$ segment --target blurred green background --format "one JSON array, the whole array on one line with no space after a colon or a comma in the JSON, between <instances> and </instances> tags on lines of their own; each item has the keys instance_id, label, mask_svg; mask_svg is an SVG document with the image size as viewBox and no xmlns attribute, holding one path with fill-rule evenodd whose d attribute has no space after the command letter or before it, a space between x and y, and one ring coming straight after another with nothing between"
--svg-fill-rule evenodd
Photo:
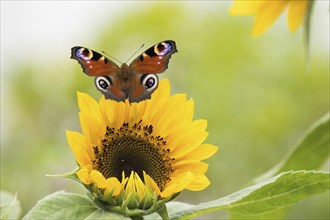
<instances>
[{"instance_id":1,"label":"blurred green background","mask_svg":"<svg viewBox=\"0 0 330 220\"><path fill-rule=\"evenodd\" d=\"M23 2L1 1L1 190L16 192L25 212L35 205L36 201L55 191L64 190L84 194L84 189L78 184L69 180L48 177L44 175L62 173L76 169L75 161L66 141L65 129L80 131L76 91L87 92L97 99L101 96L94 86L93 79L85 75L76 61L69 59L71 47L80 45L99 51L103 50L120 60L125 61L144 43L146 48L163 40L171 39L176 41L179 53L172 56L168 69L160 78L170 78L172 93L185 93L195 101L195 118L207 119L209 136L207 142L221 147L216 155L208 160L209 166L208 176L212 183L206 190L199 192L184 191L176 200L195 204L222 197L250 184L252 179L266 171L279 162L305 130L316 120L329 110L329 1L316 2L312 17L310 61L306 61L302 26L296 33L290 33L284 15L261 37L254 39L250 36L253 22L253 17L231 17L228 13L231 1L159 2ZM300 203L291 210L288 219L329 219L329 192L312 197ZM226 213L216 213L202 218L224 218ZM329 170L329 162L321 169Z\"/></svg>"}]
</instances>

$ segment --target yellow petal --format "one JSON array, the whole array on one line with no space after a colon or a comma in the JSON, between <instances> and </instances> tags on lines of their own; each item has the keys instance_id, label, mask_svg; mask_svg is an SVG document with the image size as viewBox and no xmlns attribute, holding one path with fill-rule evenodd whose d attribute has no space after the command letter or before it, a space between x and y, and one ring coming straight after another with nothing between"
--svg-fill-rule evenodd
<instances>
[{"instance_id":1,"label":"yellow petal","mask_svg":"<svg viewBox=\"0 0 330 220\"><path fill-rule=\"evenodd\" d=\"M188 100L188 101L180 99L177 99L178 103L172 107L171 111L172 111L168 116L164 115L161 122L157 120L157 125L154 129L155 133L167 139L172 137L172 139L177 137L180 135L177 135L179 131L182 131L189 130L189 125L190 127L194 111L193 110L193 104L194 104L192 99ZM182 98L186 96L178 96L178 98ZM161 110L160 113L162 113Z\"/></svg>"},{"instance_id":2,"label":"yellow petal","mask_svg":"<svg viewBox=\"0 0 330 220\"><path fill-rule=\"evenodd\" d=\"M307 7L309 2L306 0L292 0L290 2L288 14L288 23L289 27L292 32L296 31L304 19Z\"/></svg>"},{"instance_id":3,"label":"yellow petal","mask_svg":"<svg viewBox=\"0 0 330 220\"><path fill-rule=\"evenodd\" d=\"M237 0L234 0L231 6L229 11L230 15L237 16L244 16L255 15L259 11L262 6L266 1L259 0L257 1L238 0Z\"/></svg>"},{"instance_id":4,"label":"yellow petal","mask_svg":"<svg viewBox=\"0 0 330 220\"><path fill-rule=\"evenodd\" d=\"M84 142L82 139L85 137L78 132L75 132L66 130L67 141L72 151L79 150L81 149Z\"/></svg>"},{"instance_id":5,"label":"yellow petal","mask_svg":"<svg viewBox=\"0 0 330 220\"><path fill-rule=\"evenodd\" d=\"M113 106L112 104L111 106L111 101L107 100L103 95L100 100L99 105L100 111L106 123L106 125L110 126L113 125L114 121L114 117L115 113Z\"/></svg>"},{"instance_id":6,"label":"yellow petal","mask_svg":"<svg viewBox=\"0 0 330 220\"><path fill-rule=\"evenodd\" d=\"M189 124L189 127L187 127L179 131L172 131L175 133L172 136L167 138L168 144L170 147L171 145L172 156L176 158L181 157L197 148L205 139L208 135L208 134L205 130L207 125L207 121L205 120L195 120Z\"/></svg>"},{"instance_id":7,"label":"yellow petal","mask_svg":"<svg viewBox=\"0 0 330 220\"><path fill-rule=\"evenodd\" d=\"M193 174L190 172L185 172L187 173L183 173L179 176L170 179L172 180L166 185L165 190L161 192L161 196L162 198L166 198L170 197L174 194L183 190L193 181Z\"/></svg>"},{"instance_id":8,"label":"yellow petal","mask_svg":"<svg viewBox=\"0 0 330 220\"><path fill-rule=\"evenodd\" d=\"M182 120L185 121L192 121L194 113L194 103L193 99L189 99L188 101L187 99L186 106L186 113L183 117Z\"/></svg>"},{"instance_id":9,"label":"yellow petal","mask_svg":"<svg viewBox=\"0 0 330 220\"><path fill-rule=\"evenodd\" d=\"M158 87L155 92L151 95L151 100L157 100L155 99L162 100L166 100L170 95L170 84L168 79L163 79L162 81L161 79Z\"/></svg>"},{"instance_id":10,"label":"yellow petal","mask_svg":"<svg viewBox=\"0 0 330 220\"><path fill-rule=\"evenodd\" d=\"M144 180L146 187L150 190L148 191L154 192L155 192L155 193L157 196L161 194L160 190L158 186L152 178L143 171Z\"/></svg>"},{"instance_id":11,"label":"yellow petal","mask_svg":"<svg viewBox=\"0 0 330 220\"><path fill-rule=\"evenodd\" d=\"M67 139L68 143L72 151L75 152L81 150L86 151L90 158L94 158L94 153L91 147L89 145L88 147L84 136L78 132L74 132L66 130Z\"/></svg>"},{"instance_id":12,"label":"yellow petal","mask_svg":"<svg viewBox=\"0 0 330 220\"><path fill-rule=\"evenodd\" d=\"M111 192L112 190L112 196L118 196L122 190L122 188L121 184L117 178L113 177L106 179L106 187L104 195L105 193L105 195Z\"/></svg>"},{"instance_id":13,"label":"yellow petal","mask_svg":"<svg viewBox=\"0 0 330 220\"><path fill-rule=\"evenodd\" d=\"M140 104L137 104L137 113L135 121L136 120L140 120L144 117L143 116L145 113L147 106L147 102L148 104L147 100L145 100L138 103Z\"/></svg>"},{"instance_id":14,"label":"yellow petal","mask_svg":"<svg viewBox=\"0 0 330 220\"><path fill-rule=\"evenodd\" d=\"M130 108L132 108L131 104L128 100L127 98L124 103L125 104L125 108L123 109L125 109L124 113L125 121L128 122L129 122L130 111L133 110Z\"/></svg>"},{"instance_id":15,"label":"yellow petal","mask_svg":"<svg viewBox=\"0 0 330 220\"><path fill-rule=\"evenodd\" d=\"M134 172L132 171L128 179L125 189L125 195L124 193L125 198L127 198L131 196L135 197L136 193L135 183L134 178Z\"/></svg>"},{"instance_id":16,"label":"yellow petal","mask_svg":"<svg viewBox=\"0 0 330 220\"><path fill-rule=\"evenodd\" d=\"M175 130L179 130L180 129L188 123L190 123L190 121L184 120L188 118L186 117L187 113L187 107L188 105L186 100L185 100L181 103L180 107L175 106L172 108L172 112L170 113L170 117L168 117L164 116L163 119L165 119L161 122L159 122L159 126L163 127L162 128L160 133L163 137L167 137L170 133L175 133L174 129Z\"/></svg>"},{"instance_id":17,"label":"yellow petal","mask_svg":"<svg viewBox=\"0 0 330 220\"><path fill-rule=\"evenodd\" d=\"M106 126L105 125L101 125L96 121L89 115L85 113L81 112L80 111L79 115L81 126L82 131L86 139L87 143L90 143L91 146L98 146L101 140L102 138L103 140L106 128Z\"/></svg>"},{"instance_id":18,"label":"yellow petal","mask_svg":"<svg viewBox=\"0 0 330 220\"><path fill-rule=\"evenodd\" d=\"M101 188L103 189L107 187L107 182L103 175L98 171L96 170L92 170L90 174L90 178L93 183L94 183L96 187Z\"/></svg>"},{"instance_id":19,"label":"yellow petal","mask_svg":"<svg viewBox=\"0 0 330 220\"><path fill-rule=\"evenodd\" d=\"M88 185L89 184L91 183L91 180L89 175L90 171L88 168L84 167L80 169L76 172L76 173L79 178L83 183Z\"/></svg>"},{"instance_id":20,"label":"yellow petal","mask_svg":"<svg viewBox=\"0 0 330 220\"><path fill-rule=\"evenodd\" d=\"M209 165L206 163L198 161L178 161L180 162L175 162L172 164L172 168L175 172L171 175L173 176L177 176L175 175L182 173L180 172L185 172L190 171L194 173L199 173L204 174L207 170Z\"/></svg>"},{"instance_id":21,"label":"yellow petal","mask_svg":"<svg viewBox=\"0 0 330 220\"><path fill-rule=\"evenodd\" d=\"M189 160L196 160L200 161L206 159L210 157L217 152L218 148L218 147L215 146L210 144L202 144L200 145L192 151L185 155L181 155L176 157L175 159L178 160L189 158Z\"/></svg>"},{"instance_id":22,"label":"yellow petal","mask_svg":"<svg viewBox=\"0 0 330 220\"><path fill-rule=\"evenodd\" d=\"M141 179L137 173L135 173L134 177L134 181L137 194L138 194L138 198L141 200L147 193L147 189L146 186Z\"/></svg>"},{"instance_id":23,"label":"yellow petal","mask_svg":"<svg viewBox=\"0 0 330 220\"><path fill-rule=\"evenodd\" d=\"M123 102L119 102L108 99L105 99L103 96L100 101L100 111L105 121L107 126L115 128L120 128L123 124L125 120L125 103Z\"/></svg>"},{"instance_id":24,"label":"yellow petal","mask_svg":"<svg viewBox=\"0 0 330 220\"><path fill-rule=\"evenodd\" d=\"M76 160L80 167L81 167L92 164L90 156L88 155L86 151L80 150L75 150L74 152L73 150L74 157L75 155Z\"/></svg>"},{"instance_id":25,"label":"yellow petal","mask_svg":"<svg viewBox=\"0 0 330 220\"><path fill-rule=\"evenodd\" d=\"M188 190L194 191L198 191L203 190L208 186L210 185L210 181L209 180L205 175L196 173L194 176L193 180L187 187Z\"/></svg>"},{"instance_id":26,"label":"yellow petal","mask_svg":"<svg viewBox=\"0 0 330 220\"><path fill-rule=\"evenodd\" d=\"M130 103L127 100L126 103L125 109L126 111L126 117L124 118L128 119L126 121L130 124L134 124L138 122L138 121L142 119L140 117L139 119L137 118L138 114L138 105L141 103Z\"/></svg>"},{"instance_id":27,"label":"yellow petal","mask_svg":"<svg viewBox=\"0 0 330 220\"><path fill-rule=\"evenodd\" d=\"M103 127L105 126L103 118L100 112L99 104L90 96L84 93L77 92L78 100L78 104L80 111L81 112L85 114L90 116L100 127L103 126Z\"/></svg>"},{"instance_id":28,"label":"yellow petal","mask_svg":"<svg viewBox=\"0 0 330 220\"><path fill-rule=\"evenodd\" d=\"M147 100L146 107L146 114L144 114L143 121L149 121L155 117L153 117L155 113L155 112L159 111L159 107L167 100L170 95L170 88L169 81L166 79L162 80L161 79L159 86L151 96L151 99Z\"/></svg>"},{"instance_id":29,"label":"yellow petal","mask_svg":"<svg viewBox=\"0 0 330 220\"><path fill-rule=\"evenodd\" d=\"M116 114L112 117L114 117L113 121L114 123L114 128L120 128L122 126L126 119L125 116L125 103L123 102L118 102L112 101L113 107L115 111Z\"/></svg>"},{"instance_id":30,"label":"yellow petal","mask_svg":"<svg viewBox=\"0 0 330 220\"><path fill-rule=\"evenodd\" d=\"M81 112L85 112L91 114L95 114L97 116L98 114L99 106L97 102L90 96L87 94L79 92L77 92L78 101L78 105Z\"/></svg>"},{"instance_id":31,"label":"yellow petal","mask_svg":"<svg viewBox=\"0 0 330 220\"><path fill-rule=\"evenodd\" d=\"M205 132L201 132L200 130L187 130L185 134L180 132L177 138L177 140L174 140L169 138L168 142L168 146L170 147L171 152L171 156L175 158L175 157L179 157L189 152L193 149L197 147L205 140L208 135L208 133L204 131Z\"/></svg>"},{"instance_id":32,"label":"yellow petal","mask_svg":"<svg viewBox=\"0 0 330 220\"><path fill-rule=\"evenodd\" d=\"M177 109L183 109L186 101L186 95L184 94L179 94L171 97L159 107L159 111L156 112L153 117L157 119L154 123L154 126L158 133L164 136L169 129L168 128L168 124L173 121L173 118L176 118ZM174 122L175 126L179 126L184 123L182 120L178 120Z\"/></svg>"},{"instance_id":33,"label":"yellow petal","mask_svg":"<svg viewBox=\"0 0 330 220\"><path fill-rule=\"evenodd\" d=\"M287 1L267 1L259 11L256 15L255 22L252 34L253 36L257 36L261 34L267 30L274 22L278 17L284 9L287 4Z\"/></svg>"},{"instance_id":34,"label":"yellow petal","mask_svg":"<svg viewBox=\"0 0 330 220\"><path fill-rule=\"evenodd\" d=\"M191 129L199 129L201 131L205 131L207 127L207 120L199 119L200 120L196 120L192 121L191 125Z\"/></svg>"}]
</instances>

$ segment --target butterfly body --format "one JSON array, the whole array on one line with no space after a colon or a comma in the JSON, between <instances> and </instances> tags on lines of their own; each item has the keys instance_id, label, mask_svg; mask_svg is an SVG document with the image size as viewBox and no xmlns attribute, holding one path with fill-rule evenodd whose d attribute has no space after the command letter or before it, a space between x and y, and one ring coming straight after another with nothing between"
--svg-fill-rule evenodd
<instances>
[{"instance_id":1,"label":"butterfly body","mask_svg":"<svg viewBox=\"0 0 330 220\"><path fill-rule=\"evenodd\" d=\"M130 65L123 63L120 67L112 61L99 53L84 47L77 46L71 49L71 58L77 60L82 67L84 73L90 76L95 76L95 84L98 90L108 99L112 99L118 101L123 101L127 99L131 102L138 102L150 98L152 94L158 85L158 78L157 74L164 72L167 69L169 60L173 53L177 52L175 41L167 40L169 41L164 41L151 47L132 61Z\"/></svg>"}]
</instances>

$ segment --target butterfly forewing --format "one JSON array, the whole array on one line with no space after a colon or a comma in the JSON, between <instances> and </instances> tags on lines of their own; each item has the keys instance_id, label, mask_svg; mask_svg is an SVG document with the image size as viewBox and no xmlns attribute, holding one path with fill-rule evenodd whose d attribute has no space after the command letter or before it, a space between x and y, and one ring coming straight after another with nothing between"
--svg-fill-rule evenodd
<instances>
[{"instance_id":1,"label":"butterfly forewing","mask_svg":"<svg viewBox=\"0 0 330 220\"><path fill-rule=\"evenodd\" d=\"M81 66L83 70L83 72L90 76L105 76L112 75L118 72L119 68L117 64L105 57L99 53L90 49L78 46L71 48L71 58L77 60L78 62Z\"/></svg>"},{"instance_id":2,"label":"butterfly forewing","mask_svg":"<svg viewBox=\"0 0 330 220\"><path fill-rule=\"evenodd\" d=\"M148 49L134 60L133 61L129 66L132 71L139 73L151 73L158 74L163 72L167 69L169 61L170 58L173 53L177 52L177 50L175 42L170 40L168 40L159 43L153 46Z\"/></svg>"}]
</instances>

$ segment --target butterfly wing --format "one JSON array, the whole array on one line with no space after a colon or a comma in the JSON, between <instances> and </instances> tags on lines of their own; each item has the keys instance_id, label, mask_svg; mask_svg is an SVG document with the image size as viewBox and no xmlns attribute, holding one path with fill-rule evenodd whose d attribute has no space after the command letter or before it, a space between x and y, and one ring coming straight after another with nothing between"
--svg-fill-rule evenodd
<instances>
[{"instance_id":1,"label":"butterfly wing","mask_svg":"<svg viewBox=\"0 0 330 220\"><path fill-rule=\"evenodd\" d=\"M133 61L129 66L132 71L134 72L148 74L158 74L163 72L168 68L169 58L170 60L172 54L178 52L176 47L176 43L174 41L170 40L166 40L159 43L153 46L148 49L134 60Z\"/></svg>"},{"instance_id":2,"label":"butterfly wing","mask_svg":"<svg viewBox=\"0 0 330 220\"><path fill-rule=\"evenodd\" d=\"M77 60L78 62L81 66L83 70L83 72L90 76L107 76L112 75L118 72L119 71L119 67L112 61L105 57L99 53L87 48L76 46L71 49L71 59Z\"/></svg>"},{"instance_id":3,"label":"butterfly wing","mask_svg":"<svg viewBox=\"0 0 330 220\"><path fill-rule=\"evenodd\" d=\"M145 99L150 99L151 95L155 90L158 86L158 78L157 74L164 72L168 68L168 64L172 54L178 52L176 47L176 43L171 40L167 40L159 43L153 46L148 49L143 53L136 58L129 66L130 71L132 72L134 77L132 79L131 85L131 89L129 95L129 102L138 102Z\"/></svg>"},{"instance_id":4,"label":"butterfly wing","mask_svg":"<svg viewBox=\"0 0 330 220\"><path fill-rule=\"evenodd\" d=\"M94 80L96 88L108 99L112 99L118 101L123 101L127 96L123 90L122 92L122 83L118 79L117 75L120 73L120 69L117 64L105 57L99 53L87 48L76 46L71 49L71 58L77 60L81 66L83 70L83 72L90 76L95 76L95 80Z\"/></svg>"},{"instance_id":5,"label":"butterfly wing","mask_svg":"<svg viewBox=\"0 0 330 220\"><path fill-rule=\"evenodd\" d=\"M151 94L155 91L158 86L159 80L157 75L155 74L138 74L140 75L135 75L135 78L131 81L130 90L128 96L129 101L132 102L138 102L146 99L150 99L151 98Z\"/></svg>"}]
</instances>

